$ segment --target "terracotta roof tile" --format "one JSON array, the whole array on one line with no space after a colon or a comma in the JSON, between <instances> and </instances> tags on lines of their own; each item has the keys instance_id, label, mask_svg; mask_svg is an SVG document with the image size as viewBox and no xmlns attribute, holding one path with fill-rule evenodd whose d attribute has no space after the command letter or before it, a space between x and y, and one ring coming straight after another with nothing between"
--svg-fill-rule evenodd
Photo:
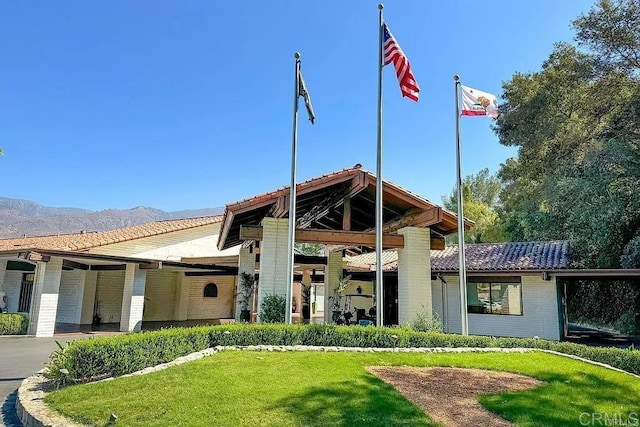
<instances>
[{"instance_id":1,"label":"terracotta roof tile","mask_svg":"<svg viewBox=\"0 0 640 427\"><path fill-rule=\"evenodd\" d=\"M8 239L0 239L0 251L10 251L24 249L75 250L81 250L147 237L218 223L222 221L222 215L152 222L124 228L101 232L89 232L59 235L43 236Z\"/></svg>"},{"instance_id":2,"label":"terracotta roof tile","mask_svg":"<svg viewBox=\"0 0 640 427\"><path fill-rule=\"evenodd\" d=\"M550 241L542 242L516 242L500 243L466 244L465 263L468 271L540 270L563 269L568 267L569 259L569 241ZM431 250L431 266L433 272L444 271L458 271L458 248L456 244L439 251ZM346 258L347 261L356 264L368 264L375 268L375 252ZM383 251L384 270L397 270L397 251Z\"/></svg>"}]
</instances>

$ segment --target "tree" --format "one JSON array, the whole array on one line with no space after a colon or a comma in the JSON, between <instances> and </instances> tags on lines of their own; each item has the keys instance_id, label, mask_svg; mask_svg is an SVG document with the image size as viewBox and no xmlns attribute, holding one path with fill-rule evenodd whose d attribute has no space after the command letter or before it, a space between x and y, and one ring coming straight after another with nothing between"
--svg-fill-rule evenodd
<instances>
[{"instance_id":1,"label":"tree","mask_svg":"<svg viewBox=\"0 0 640 427\"><path fill-rule=\"evenodd\" d=\"M591 9L589 13L578 18L573 22L573 26L576 31L576 39L580 45L585 47L598 55L598 62L602 68L635 74L640 70L640 3L636 0L619 0L615 2L608 0L601 0L596 8Z\"/></svg>"},{"instance_id":2,"label":"tree","mask_svg":"<svg viewBox=\"0 0 640 427\"><path fill-rule=\"evenodd\" d=\"M317 243L295 243L295 249L304 255L313 256L322 256L324 252L324 245Z\"/></svg>"},{"instance_id":3,"label":"tree","mask_svg":"<svg viewBox=\"0 0 640 427\"><path fill-rule=\"evenodd\" d=\"M615 3L603 0L587 14L573 21L578 44L590 50L584 51L567 44L558 44L538 73L518 74L504 84L504 104L495 128L502 144L519 147L518 158L507 161L498 172L506 189L499 195L504 208L505 231L511 240L530 240L569 239L572 245L572 258L576 266L597 267L618 267L624 246L638 233L640 225L640 206L634 190L640 183L638 126L640 86L637 59L640 46L640 31L637 26L638 14L638 1L622 0Z\"/></svg>"},{"instance_id":4,"label":"tree","mask_svg":"<svg viewBox=\"0 0 640 427\"><path fill-rule=\"evenodd\" d=\"M572 267L605 268L631 267L640 265L640 135L640 3L636 0L601 0L593 9L573 22L577 45L557 44L539 72L516 74L503 85L505 102L501 107L495 130L502 144L518 147L518 157L504 162L498 174L504 186L500 195L506 234L510 240L539 240L570 239ZM590 316L624 331L633 332L640 323L640 290L627 282L603 282L583 280L570 287L569 312L575 318Z\"/></svg>"},{"instance_id":5,"label":"tree","mask_svg":"<svg viewBox=\"0 0 640 427\"><path fill-rule=\"evenodd\" d=\"M475 243L504 241L505 236L503 230L502 223L497 210L499 206L498 199L502 186L500 180L494 175L490 175L489 170L485 168L476 174L465 177L462 183L462 191L464 211L464 216L476 222L471 230L465 233L465 241ZM444 206L451 211L458 212L457 190L455 186L451 193L442 197ZM448 236L448 243L457 242L457 234Z\"/></svg>"}]
</instances>

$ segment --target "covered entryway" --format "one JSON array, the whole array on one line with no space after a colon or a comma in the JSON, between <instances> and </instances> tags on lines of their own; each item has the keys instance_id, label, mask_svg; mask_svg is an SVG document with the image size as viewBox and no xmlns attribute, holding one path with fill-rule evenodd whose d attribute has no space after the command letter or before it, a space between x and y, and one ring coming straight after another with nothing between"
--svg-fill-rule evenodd
<instances>
[{"instance_id":1,"label":"covered entryway","mask_svg":"<svg viewBox=\"0 0 640 427\"><path fill-rule=\"evenodd\" d=\"M160 322L199 320L212 322L216 320L233 318L236 277L238 269L234 266L172 261L161 261L108 255L49 250L27 251L14 253L10 259L8 253L2 264L3 287L9 296L9 311L29 314L29 334L44 337L59 333L93 329L102 330L141 331L143 321ZM215 292L207 291L215 287Z\"/></svg>"},{"instance_id":2,"label":"covered entryway","mask_svg":"<svg viewBox=\"0 0 640 427\"><path fill-rule=\"evenodd\" d=\"M329 324L332 320L332 313L327 308L336 305L335 298L343 297L334 293L345 274L342 257L346 253L365 253L375 250L375 176L358 166L310 180L297 185L295 242L300 243L314 243L323 245L327 260L324 269L324 320ZM397 278L385 291L389 304L384 306L394 324L409 322L419 311L431 309L431 276L429 254L430 248L444 248L444 235L457 231L457 217L452 213L386 180L383 184L383 247L398 249L399 256ZM218 249L222 250L242 244L239 260L239 271L254 274L258 268L259 276L257 309L267 294L287 295L286 277L288 240L288 206L289 188L284 188L227 205L218 242ZM259 265L255 258L259 252Z\"/></svg>"}]
</instances>

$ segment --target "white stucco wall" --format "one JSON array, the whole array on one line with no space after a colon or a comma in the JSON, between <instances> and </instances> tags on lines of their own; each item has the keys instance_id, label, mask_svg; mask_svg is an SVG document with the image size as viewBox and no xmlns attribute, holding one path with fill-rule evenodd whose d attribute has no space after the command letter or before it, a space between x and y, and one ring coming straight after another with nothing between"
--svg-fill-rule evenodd
<instances>
[{"instance_id":1,"label":"white stucco wall","mask_svg":"<svg viewBox=\"0 0 640 427\"><path fill-rule=\"evenodd\" d=\"M114 255L149 259L179 261L182 257L209 257L238 255L240 246L221 251L217 250L217 245L220 223L208 225L180 231L176 231L160 235L137 239L119 243L107 245L91 249L91 253Z\"/></svg>"},{"instance_id":2,"label":"white stucco wall","mask_svg":"<svg viewBox=\"0 0 640 427\"><path fill-rule=\"evenodd\" d=\"M560 340L560 320L558 312L558 305L556 285L555 280L545 281L538 275L533 276L522 276L522 316L514 315L498 315L469 313L469 333L475 335L483 335L513 337L537 337L553 340ZM442 316L443 298L441 280L432 280L433 310L441 315L444 323L446 332L461 333L459 294L459 282L457 276L445 276L446 286L446 314Z\"/></svg>"}]
</instances>

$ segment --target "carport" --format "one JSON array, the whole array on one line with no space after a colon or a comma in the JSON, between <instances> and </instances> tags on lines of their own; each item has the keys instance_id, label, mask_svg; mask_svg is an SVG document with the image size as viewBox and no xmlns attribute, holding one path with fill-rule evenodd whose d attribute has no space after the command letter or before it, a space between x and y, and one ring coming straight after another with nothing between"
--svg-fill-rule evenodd
<instances>
[{"instance_id":1,"label":"carport","mask_svg":"<svg viewBox=\"0 0 640 427\"><path fill-rule=\"evenodd\" d=\"M562 337L568 341L597 344L623 346L640 345L640 336L632 336L617 334L597 328L583 327L569 322L569 314L573 296L579 286L583 286L597 282L605 287L616 282L625 282L640 292L640 269L566 269L550 273L557 277L560 289L564 336ZM607 304L607 295L601 295L603 304ZM636 317L636 328L640 323L640 318ZM629 298L638 298L638 295L628 295ZM628 301L631 307L634 301Z\"/></svg>"}]
</instances>

